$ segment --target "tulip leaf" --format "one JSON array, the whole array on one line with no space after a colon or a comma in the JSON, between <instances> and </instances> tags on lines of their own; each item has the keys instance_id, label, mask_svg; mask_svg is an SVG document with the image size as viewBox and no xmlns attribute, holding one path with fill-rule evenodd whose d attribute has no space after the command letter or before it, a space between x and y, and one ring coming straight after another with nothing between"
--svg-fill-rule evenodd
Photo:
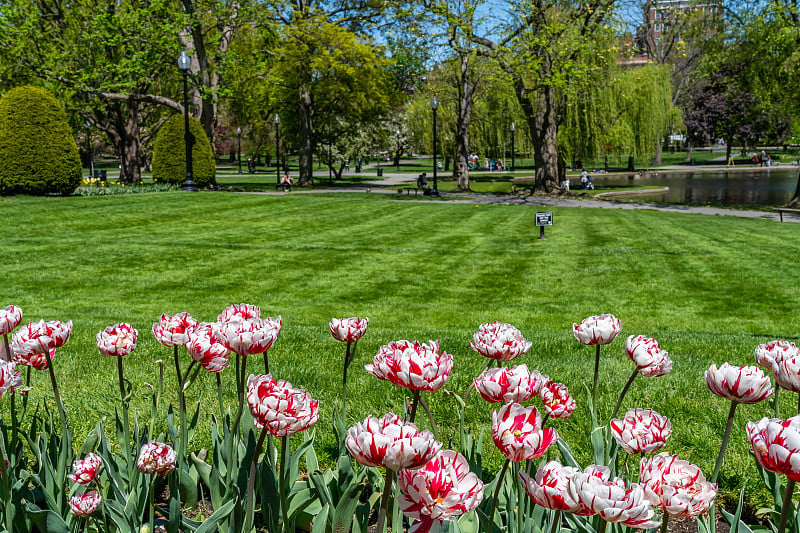
<instances>
[{"instance_id":1,"label":"tulip leaf","mask_svg":"<svg viewBox=\"0 0 800 533\"><path fill-rule=\"evenodd\" d=\"M348 486L342 494L334 511L332 531L335 533L345 533L350 530L355 510L359 502L359 497L364 487L359 483L353 483Z\"/></svg>"},{"instance_id":2,"label":"tulip leaf","mask_svg":"<svg viewBox=\"0 0 800 533\"><path fill-rule=\"evenodd\" d=\"M51 510L42 510L38 507L32 504L26 503L27 511L29 515L40 530L50 533L71 533L67 524L60 515Z\"/></svg>"},{"instance_id":3,"label":"tulip leaf","mask_svg":"<svg viewBox=\"0 0 800 533\"><path fill-rule=\"evenodd\" d=\"M580 468L580 466L576 460L568 443L564 440L559 438L556 443L561 453L564 466L568 466L576 468Z\"/></svg>"},{"instance_id":4,"label":"tulip leaf","mask_svg":"<svg viewBox=\"0 0 800 533\"><path fill-rule=\"evenodd\" d=\"M457 522L458 527L461 533L478 533L480 529L480 523L477 516L477 514L474 510L470 512L463 515Z\"/></svg>"},{"instance_id":5,"label":"tulip leaf","mask_svg":"<svg viewBox=\"0 0 800 533\"><path fill-rule=\"evenodd\" d=\"M315 516L312 522L312 526L311 533L326 533L327 527L327 522L330 506L326 503L322 508L320 512Z\"/></svg>"},{"instance_id":6,"label":"tulip leaf","mask_svg":"<svg viewBox=\"0 0 800 533\"><path fill-rule=\"evenodd\" d=\"M306 455L305 459L306 463L306 469L310 472L319 470L319 465L317 455L313 446L310 446L306 451ZM315 431L306 432L306 441L313 441L315 435Z\"/></svg>"}]
</instances>

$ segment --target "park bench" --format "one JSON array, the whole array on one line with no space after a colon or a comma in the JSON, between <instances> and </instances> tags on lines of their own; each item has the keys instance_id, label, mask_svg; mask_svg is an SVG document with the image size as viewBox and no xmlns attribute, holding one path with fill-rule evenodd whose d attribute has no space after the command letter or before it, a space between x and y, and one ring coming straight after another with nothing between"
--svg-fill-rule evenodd
<instances>
[{"instance_id":1,"label":"park bench","mask_svg":"<svg viewBox=\"0 0 800 533\"><path fill-rule=\"evenodd\" d=\"M800 209L788 208L776 208L775 210L779 213L780 221L783 222L783 215L784 213L793 214L800 216Z\"/></svg>"},{"instance_id":2,"label":"park bench","mask_svg":"<svg viewBox=\"0 0 800 533\"><path fill-rule=\"evenodd\" d=\"M408 196L412 190L415 192L415 197L421 189L419 187L413 186L409 186L411 187L402 187L398 188L398 194L402 194L404 190Z\"/></svg>"}]
</instances>

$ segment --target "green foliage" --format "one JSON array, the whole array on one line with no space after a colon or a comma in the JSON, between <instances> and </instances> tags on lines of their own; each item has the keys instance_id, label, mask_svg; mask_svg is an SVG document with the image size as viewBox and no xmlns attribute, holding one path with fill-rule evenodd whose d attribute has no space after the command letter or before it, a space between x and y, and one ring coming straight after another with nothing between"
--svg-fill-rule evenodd
<instances>
[{"instance_id":1,"label":"green foliage","mask_svg":"<svg viewBox=\"0 0 800 533\"><path fill-rule=\"evenodd\" d=\"M157 135L154 145L152 167L154 180L177 184L182 183L186 177L186 154L184 136L184 117L179 114L175 114L166 121ZM189 129L195 140L192 150L193 178L198 187L205 187L214 182L216 171L215 162L210 143L199 121L190 116L189 121Z\"/></svg>"},{"instance_id":2,"label":"green foliage","mask_svg":"<svg viewBox=\"0 0 800 533\"><path fill-rule=\"evenodd\" d=\"M52 194L69 194L79 185L81 178L81 166L77 148L63 108L53 95L44 89L26 86L13 89L0 98L0 194L14 194L18 193L39 195Z\"/></svg>"}]
</instances>

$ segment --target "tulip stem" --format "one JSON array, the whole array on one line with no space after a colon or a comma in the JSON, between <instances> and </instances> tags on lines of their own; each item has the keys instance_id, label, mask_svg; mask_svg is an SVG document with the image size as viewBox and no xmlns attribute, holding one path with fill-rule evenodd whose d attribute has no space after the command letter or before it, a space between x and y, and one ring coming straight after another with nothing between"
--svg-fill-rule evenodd
<instances>
[{"instance_id":1,"label":"tulip stem","mask_svg":"<svg viewBox=\"0 0 800 533\"><path fill-rule=\"evenodd\" d=\"M31 379L32 367L28 366L26 373L26 383L25 388L30 390L31 383ZM23 397L23 416L27 415L27 411L28 399L29 395L25 394Z\"/></svg>"},{"instance_id":2,"label":"tulip stem","mask_svg":"<svg viewBox=\"0 0 800 533\"><path fill-rule=\"evenodd\" d=\"M8 335L7 333L3 334L4 352L5 356L4 359L9 362L13 360L13 356L12 356L8 339Z\"/></svg>"},{"instance_id":3,"label":"tulip stem","mask_svg":"<svg viewBox=\"0 0 800 533\"><path fill-rule=\"evenodd\" d=\"M738 404L734 399L731 403L725 430L718 457L710 481L712 483L716 483L718 475L722 465L725 451L727 447L734 418L735 411Z\"/></svg>"},{"instance_id":4,"label":"tulip stem","mask_svg":"<svg viewBox=\"0 0 800 533\"><path fill-rule=\"evenodd\" d=\"M776 384L773 388L774 392L773 397L773 404L774 408L775 418L780 418L779 394L781 387Z\"/></svg>"},{"instance_id":5,"label":"tulip stem","mask_svg":"<svg viewBox=\"0 0 800 533\"><path fill-rule=\"evenodd\" d=\"M220 420L222 420L224 416L223 394L222 391L222 384L220 372L215 373L217 388L218 402L219 406Z\"/></svg>"},{"instance_id":6,"label":"tulip stem","mask_svg":"<svg viewBox=\"0 0 800 533\"><path fill-rule=\"evenodd\" d=\"M156 482L157 477L155 473L154 474L150 474L151 478L149 498L149 531L154 533L154 518L155 510L154 497Z\"/></svg>"},{"instance_id":7,"label":"tulip stem","mask_svg":"<svg viewBox=\"0 0 800 533\"><path fill-rule=\"evenodd\" d=\"M241 356L241 363L239 360L239 356L237 353L237 366L236 370L241 372L237 382L238 402L237 413L231 427L230 435L227 448L227 460L231 464L235 464L234 455L234 444L238 439L238 430L243 411L244 401L244 383L246 372L246 356ZM234 468L228 468L226 475L226 485L232 491L232 479Z\"/></svg>"},{"instance_id":8,"label":"tulip stem","mask_svg":"<svg viewBox=\"0 0 800 533\"><path fill-rule=\"evenodd\" d=\"M660 530L660 533L667 533L668 529L669 516L671 516L667 513L664 513L662 523Z\"/></svg>"},{"instance_id":9,"label":"tulip stem","mask_svg":"<svg viewBox=\"0 0 800 533\"><path fill-rule=\"evenodd\" d=\"M558 533L560 529L561 516L561 512L560 510L556 510L553 517L553 520L550 533Z\"/></svg>"},{"instance_id":10,"label":"tulip stem","mask_svg":"<svg viewBox=\"0 0 800 533\"><path fill-rule=\"evenodd\" d=\"M599 379L600 352L600 344L596 344L596 354L594 372L593 382L592 403L593 407L597 410L597 395Z\"/></svg>"},{"instance_id":11,"label":"tulip stem","mask_svg":"<svg viewBox=\"0 0 800 533\"><path fill-rule=\"evenodd\" d=\"M289 435L281 436L281 460L279 470L279 483L280 499L283 518L283 528L284 533L290 533L288 526L289 519L286 496L286 486L287 462L289 443Z\"/></svg>"},{"instance_id":12,"label":"tulip stem","mask_svg":"<svg viewBox=\"0 0 800 533\"><path fill-rule=\"evenodd\" d=\"M12 502L8 472L5 459L6 455L4 448L5 442L0 442L0 478L2 479L3 497L3 501L5 502L4 515L6 523L4 524L7 531L14 531L12 520L12 513L9 512L9 508Z\"/></svg>"},{"instance_id":13,"label":"tulip stem","mask_svg":"<svg viewBox=\"0 0 800 533\"><path fill-rule=\"evenodd\" d=\"M382 492L381 504L377 521L376 533L384 533L386 517L388 513L388 508L390 500L393 476L393 470L386 468L383 493Z\"/></svg>"},{"instance_id":14,"label":"tulip stem","mask_svg":"<svg viewBox=\"0 0 800 533\"><path fill-rule=\"evenodd\" d=\"M52 361L49 349L45 348L45 354L50 377L55 397L61 418L64 431L69 432L68 422L57 384Z\"/></svg>"},{"instance_id":15,"label":"tulip stem","mask_svg":"<svg viewBox=\"0 0 800 533\"><path fill-rule=\"evenodd\" d=\"M346 414L347 380L348 369L354 355L355 347L355 343L347 341L346 350L343 366L342 391L342 419L346 425L347 418Z\"/></svg>"},{"instance_id":16,"label":"tulip stem","mask_svg":"<svg viewBox=\"0 0 800 533\"><path fill-rule=\"evenodd\" d=\"M431 424L432 429L434 436L437 441L439 440L439 430L432 413L426 402L424 398L420 397L420 403L425 411Z\"/></svg>"},{"instance_id":17,"label":"tulip stem","mask_svg":"<svg viewBox=\"0 0 800 533\"><path fill-rule=\"evenodd\" d=\"M493 522L496 509L496 505L502 485L503 480L510 463L510 459L506 459L502 469L497 479L494 494L491 505L488 524L487 533L493 533Z\"/></svg>"},{"instance_id":18,"label":"tulip stem","mask_svg":"<svg viewBox=\"0 0 800 533\"><path fill-rule=\"evenodd\" d=\"M612 419L616 418L617 414L618 414L624 398L629 389L639 372L638 366L633 372L626 383L621 392L611 418Z\"/></svg>"},{"instance_id":19,"label":"tulip stem","mask_svg":"<svg viewBox=\"0 0 800 533\"><path fill-rule=\"evenodd\" d=\"M781 512L778 528L778 533L784 533L786 526L790 508L793 507L792 501L793 491L794 493L795 480L788 478L785 490Z\"/></svg>"},{"instance_id":20,"label":"tulip stem","mask_svg":"<svg viewBox=\"0 0 800 533\"><path fill-rule=\"evenodd\" d=\"M256 446L251 464L248 480L245 521L246 521L244 532L250 532L252 528L254 516L254 501L255 491L254 489L258 460L267 433L268 433L266 424L260 433Z\"/></svg>"},{"instance_id":21,"label":"tulip stem","mask_svg":"<svg viewBox=\"0 0 800 533\"><path fill-rule=\"evenodd\" d=\"M263 354L264 364L265 370L265 374L268 375L270 374L269 369L268 355L268 351L264 351Z\"/></svg>"},{"instance_id":22,"label":"tulip stem","mask_svg":"<svg viewBox=\"0 0 800 533\"><path fill-rule=\"evenodd\" d=\"M128 403L126 396L124 381L123 358L119 355L117 358L117 366L120 390L123 422L123 433L124 443L122 443L122 449L127 462L131 463L131 457L130 432L128 408Z\"/></svg>"},{"instance_id":23,"label":"tulip stem","mask_svg":"<svg viewBox=\"0 0 800 533\"><path fill-rule=\"evenodd\" d=\"M413 390L413 397L409 417L409 421L413 424L416 416L417 408L420 398L420 390Z\"/></svg>"}]
</instances>

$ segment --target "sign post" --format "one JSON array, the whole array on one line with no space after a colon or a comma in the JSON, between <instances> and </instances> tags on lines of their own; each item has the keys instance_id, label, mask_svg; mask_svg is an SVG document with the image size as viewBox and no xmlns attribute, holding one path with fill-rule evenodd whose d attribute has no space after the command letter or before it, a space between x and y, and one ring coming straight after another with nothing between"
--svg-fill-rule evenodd
<instances>
[{"instance_id":1,"label":"sign post","mask_svg":"<svg viewBox=\"0 0 800 533\"><path fill-rule=\"evenodd\" d=\"M544 239L545 231L545 226L553 226L553 212L535 212L535 225L540 228L540 233L539 240Z\"/></svg>"}]
</instances>

